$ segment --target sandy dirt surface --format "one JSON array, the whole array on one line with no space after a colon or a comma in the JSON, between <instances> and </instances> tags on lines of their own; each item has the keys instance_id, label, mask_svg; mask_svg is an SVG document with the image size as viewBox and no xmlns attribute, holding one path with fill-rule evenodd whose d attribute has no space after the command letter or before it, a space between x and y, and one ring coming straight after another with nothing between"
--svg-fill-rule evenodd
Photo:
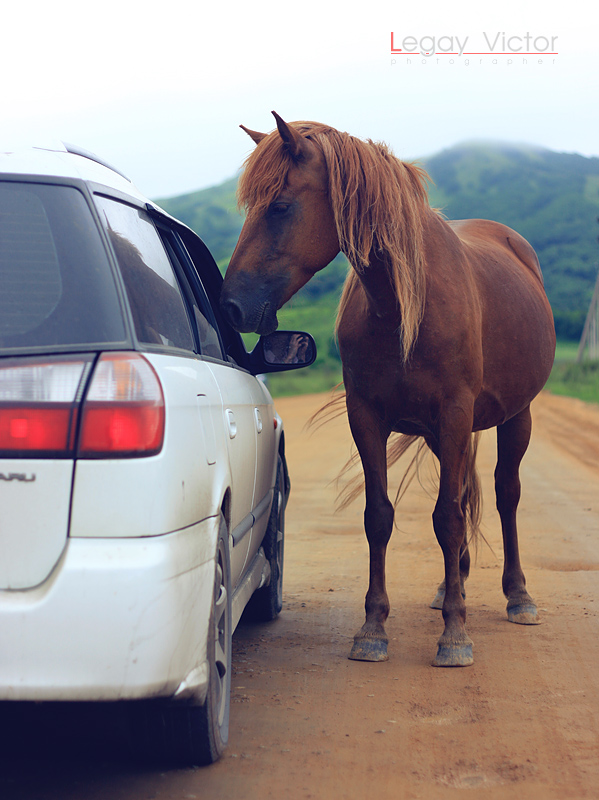
<instances>
[{"instance_id":1,"label":"sandy dirt surface","mask_svg":"<svg viewBox=\"0 0 599 800\"><path fill-rule=\"evenodd\" d=\"M467 585L468 631L474 642L475 666L462 669L436 669L430 666L443 625L440 613L427 607L442 576L442 557L431 527L432 499L425 470L424 488L414 482L400 506L388 556L388 587L392 608L387 630L390 640L388 662L371 664L347 660L353 635L362 624L368 565L360 499L341 514L334 511L336 488L331 483L350 452L350 438L345 418L312 433L303 430L306 420L324 399L319 396L283 399L276 404L285 421L292 493L287 513L285 603L280 619L269 625L241 624L235 635L230 745L222 761L208 768L163 772L133 766L122 750L109 710L61 708L49 714L33 707L17 712L3 709L4 765L0 780L0 799L111 800L153 798L285 798L289 800L332 798L520 798L597 798L599 787L599 408L564 398L542 395L533 405L534 437L522 467L523 495L519 513L521 552L529 589L542 611L543 625L528 627L508 624L501 589L502 544L493 495L494 434L484 434L478 459L485 499L483 532L491 548L482 545ZM397 484L401 466L394 469L391 484Z\"/></svg>"}]
</instances>

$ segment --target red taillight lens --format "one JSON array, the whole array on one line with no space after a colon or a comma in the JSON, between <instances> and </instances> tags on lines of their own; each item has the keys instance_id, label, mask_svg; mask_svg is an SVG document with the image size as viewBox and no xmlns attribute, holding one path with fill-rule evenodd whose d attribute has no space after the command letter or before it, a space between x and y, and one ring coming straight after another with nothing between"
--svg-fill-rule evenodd
<instances>
[{"instance_id":1,"label":"red taillight lens","mask_svg":"<svg viewBox=\"0 0 599 800\"><path fill-rule=\"evenodd\" d=\"M138 353L108 353L99 357L81 413L80 406L94 356L72 357L50 357L46 360L16 359L0 364L0 457L81 457L85 458L146 456L156 454L163 447L165 416L164 399L159 379L149 362ZM82 417L78 449L75 444L79 411Z\"/></svg>"},{"instance_id":2,"label":"red taillight lens","mask_svg":"<svg viewBox=\"0 0 599 800\"><path fill-rule=\"evenodd\" d=\"M137 353L112 353L102 355L96 367L83 408L78 451L78 456L86 458L135 456L148 456L159 452L162 447L164 437L165 415L164 398L159 380L154 370L147 360Z\"/></svg>"},{"instance_id":3,"label":"red taillight lens","mask_svg":"<svg viewBox=\"0 0 599 800\"><path fill-rule=\"evenodd\" d=\"M0 451L61 451L69 449L69 435L73 411L71 407L57 407L37 408L0 408Z\"/></svg>"},{"instance_id":4,"label":"red taillight lens","mask_svg":"<svg viewBox=\"0 0 599 800\"><path fill-rule=\"evenodd\" d=\"M0 367L0 455L7 457L72 456L77 414L77 406L92 359L91 355L82 358L64 357L51 358L46 361L23 359L4 362Z\"/></svg>"}]
</instances>

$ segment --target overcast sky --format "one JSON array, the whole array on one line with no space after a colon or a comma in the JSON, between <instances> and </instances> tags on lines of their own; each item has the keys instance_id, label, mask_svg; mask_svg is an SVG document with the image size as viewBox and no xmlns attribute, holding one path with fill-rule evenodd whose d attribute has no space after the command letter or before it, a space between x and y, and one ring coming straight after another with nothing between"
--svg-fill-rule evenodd
<instances>
[{"instance_id":1,"label":"overcast sky","mask_svg":"<svg viewBox=\"0 0 599 800\"><path fill-rule=\"evenodd\" d=\"M71 0L10 2L2 8L0 139L54 137L90 149L127 173L144 193L157 199L209 186L235 175L253 144L237 125L268 131L274 127L271 108L289 120L318 120L362 137L387 141L401 158L423 157L464 140L480 138L534 143L559 150L599 156L599 7L580 0L507 0L494 4L440 0L326 4L321 0L202 3L178 0L157 4L132 0L107 0L93 5ZM391 31L395 48L403 52L391 54Z\"/></svg>"}]
</instances>

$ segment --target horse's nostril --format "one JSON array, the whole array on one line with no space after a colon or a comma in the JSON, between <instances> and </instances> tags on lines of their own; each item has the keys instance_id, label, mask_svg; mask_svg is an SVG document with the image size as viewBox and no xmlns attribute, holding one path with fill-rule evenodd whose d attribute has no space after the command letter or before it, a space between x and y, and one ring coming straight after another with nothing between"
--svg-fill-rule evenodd
<instances>
[{"instance_id":1,"label":"horse's nostril","mask_svg":"<svg viewBox=\"0 0 599 800\"><path fill-rule=\"evenodd\" d=\"M242 327L244 318L243 312L240 306L235 300L227 299L220 304L224 315L234 329L238 329Z\"/></svg>"}]
</instances>

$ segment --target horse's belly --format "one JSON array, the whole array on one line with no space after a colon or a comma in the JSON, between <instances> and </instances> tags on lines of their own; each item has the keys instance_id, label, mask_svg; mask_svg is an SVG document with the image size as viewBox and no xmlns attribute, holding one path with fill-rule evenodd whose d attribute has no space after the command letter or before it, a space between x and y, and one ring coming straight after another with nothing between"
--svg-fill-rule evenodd
<instances>
[{"instance_id":1,"label":"horse's belly","mask_svg":"<svg viewBox=\"0 0 599 800\"><path fill-rule=\"evenodd\" d=\"M524 350L503 364L501 369L486 369L482 387L475 400L473 414L473 430L483 430L502 424L527 407L543 388L549 376L553 362L554 346L543 351L537 351L534 355L529 351Z\"/></svg>"},{"instance_id":2,"label":"horse's belly","mask_svg":"<svg viewBox=\"0 0 599 800\"><path fill-rule=\"evenodd\" d=\"M529 403L526 402L517 409L518 403L511 402L508 404L503 403L499 397L492 393L482 390L475 401L473 416L473 431L487 430L503 423L520 411Z\"/></svg>"}]
</instances>

